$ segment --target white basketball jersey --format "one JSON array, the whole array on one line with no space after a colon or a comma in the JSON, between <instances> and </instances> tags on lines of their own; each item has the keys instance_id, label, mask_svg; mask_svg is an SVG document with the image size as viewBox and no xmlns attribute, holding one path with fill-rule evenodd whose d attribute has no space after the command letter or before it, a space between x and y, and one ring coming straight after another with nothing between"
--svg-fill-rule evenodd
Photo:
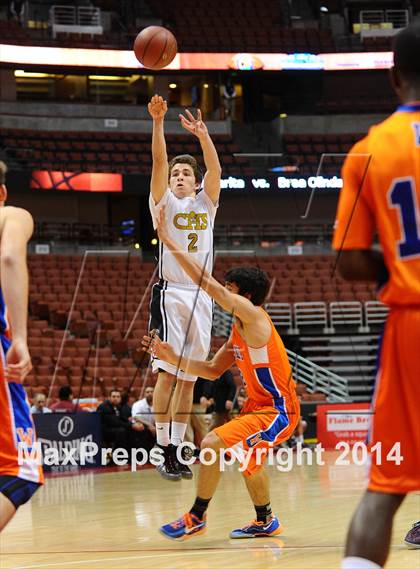
<instances>
[{"instance_id":1,"label":"white basketball jersey","mask_svg":"<svg viewBox=\"0 0 420 569\"><path fill-rule=\"evenodd\" d=\"M188 252L197 263L211 274L213 266L213 235L214 221L218 205L215 206L203 189L194 197L177 198L169 188L156 206L150 193L149 202L154 227L156 230L156 219L161 207L165 204L168 233L172 240L178 244L180 251ZM191 286L196 286L164 244L159 243L159 278L174 283Z\"/></svg>"}]
</instances>

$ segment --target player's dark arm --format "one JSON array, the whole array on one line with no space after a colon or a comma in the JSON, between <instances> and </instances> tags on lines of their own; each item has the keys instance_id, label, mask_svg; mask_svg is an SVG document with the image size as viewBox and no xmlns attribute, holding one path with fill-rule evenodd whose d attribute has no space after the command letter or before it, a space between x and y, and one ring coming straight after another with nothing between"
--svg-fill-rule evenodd
<instances>
[{"instance_id":1,"label":"player's dark arm","mask_svg":"<svg viewBox=\"0 0 420 569\"><path fill-rule=\"evenodd\" d=\"M181 123L184 128L196 136L199 140L202 149L206 172L203 185L205 192L215 205L218 202L220 194L221 167L216 148L209 134L206 126L202 119L201 112L198 108L196 120L189 111L185 111L187 116L180 115Z\"/></svg>"},{"instance_id":2,"label":"player's dark arm","mask_svg":"<svg viewBox=\"0 0 420 569\"><path fill-rule=\"evenodd\" d=\"M160 96L154 95L148 105L149 112L153 119L152 146L152 158L151 193L155 204L158 204L162 198L168 186L168 160L166 147L166 143L164 135L164 118L167 111L167 103Z\"/></svg>"},{"instance_id":3,"label":"player's dark arm","mask_svg":"<svg viewBox=\"0 0 420 569\"><path fill-rule=\"evenodd\" d=\"M231 339L222 346L211 360L205 361L201 361L187 358L175 353L171 345L161 341L157 335L152 338L150 335L143 337L142 345L144 350L154 354L158 358L163 360L192 375L195 375L213 381L219 377L234 364L234 356Z\"/></svg>"},{"instance_id":4,"label":"player's dark arm","mask_svg":"<svg viewBox=\"0 0 420 569\"><path fill-rule=\"evenodd\" d=\"M346 280L361 280L374 281L381 285L388 279L388 273L383 256L380 252L368 249L354 249L352 250L341 250L338 254L337 266L340 273Z\"/></svg>"}]
</instances>

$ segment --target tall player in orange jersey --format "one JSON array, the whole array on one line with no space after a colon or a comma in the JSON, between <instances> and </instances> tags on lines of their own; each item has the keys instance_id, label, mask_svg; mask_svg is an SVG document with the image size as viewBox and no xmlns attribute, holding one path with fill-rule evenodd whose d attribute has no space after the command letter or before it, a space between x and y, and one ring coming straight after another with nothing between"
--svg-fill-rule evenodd
<instances>
[{"instance_id":1,"label":"tall player in orange jersey","mask_svg":"<svg viewBox=\"0 0 420 569\"><path fill-rule=\"evenodd\" d=\"M227 271L225 288L186 253L179 251L177 244L170 239L166 225L164 207L158 218L158 236L193 281L200 286L224 309L234 315L235 321L230 338L210 361L198 361L179 356L168 343L164 343L156 336L152 339L144 336L143 345L160 358L203 378L214 380L235 363L239 368L246 383L248 397L240 416L210 432L202 442L201 449L213 449L216 455L223 449L238 447L249 453L250 459L247 466L243 465L246 485L257 514L256 519L244 527L231 531L230 538L251 538L261 536L273 536L281 533L281 526L277 518L271 515L268 478L262 466L268 448L290 438L299 421L299 403L289 361L283 343L267 313L263 310L262 305L268 290L269 282L264 272L256 268L238 268ZM219 460L213 464L200 466L196 499L190 511L175 522L162 526L161 531L167 538L180 539L202 532L206 526L205 512L221 477ZM262 460L257 459L262 454Z\"/></svg>"},{"instance_id":2,"label":"tall player in orange jersey","mask_svg":"<svg viewBox=\"0 0 420 569\"><path fill-rule=\"evenodd\" d=\"M7 196L5 183L6 165L0 161L0 267L1 279L0 302L0 532L14 515L19 506L27 502L43 481L42 469L30 455L35 439L35 431L27 398L22 383L32 366L27 344L28 280L26 261L26 249L33 230L33 223L31 215L23 209L14 207L3 207ZM18 447L19 442L26 443L29 456L19 462Z\"/></svg>"},{"instance_id":3,"label":"tall player in orange jersey","mask_svg":"<svg viewBox=\"0 0 420 569\"><path fill-rule=\"evenodd\" d=\"M420 24L403 29L395 38L394 65L391 74L393 86L402 104L387 120L369 130L368 135L354 146L346 160L343 170L344 186L340 194L333 245L339 252L338 262L341 273L349 280L367 279L380 281L379 298L390 307L380 348L369 438L369 445L381 444L382 464L377 463L373 452L368 488L352 520L347 539L345 557L341 566L345 569L374 569L383 566L388 556L394 515L407 493L420 490L420 434L419 419L420 397L420 187ZM375 232L378 233L382 254L370 250ZM402 461L397 460L400 451Z\"/></svg>"}]
</instances>

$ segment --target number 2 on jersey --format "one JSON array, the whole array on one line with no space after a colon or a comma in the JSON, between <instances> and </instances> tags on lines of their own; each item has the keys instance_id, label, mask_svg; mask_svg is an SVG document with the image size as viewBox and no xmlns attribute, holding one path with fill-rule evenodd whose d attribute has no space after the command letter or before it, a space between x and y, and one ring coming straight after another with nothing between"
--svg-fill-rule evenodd
<instances>
[{"instance_id":1,"label":"number 2 on jersey","mask_svg":"<svg viewBox=\"0 0 420 569\"><path fill-rule=\"evenodd\" d=\"M198 248L196 245L198 238L198 237L197 233L190 233L188 236L189 241L188 248L188 252L197 252Z\"/></svg>"},{"instance_id":2,"label":"number 2 on jersey","mask_svg":"<svg viewBox=\"0 0 420 569\"><path fill-rule=\"evenodd\" d=\"M413 179L407 177L407 179L395 181L392 186L389 195L392 206L399 207L399 219L401 227L402 238L398 245L399 258L403 259L414 256L420 255L420 219L419 206L415 190L415 184Z\"/></svg>"}]
</instances>

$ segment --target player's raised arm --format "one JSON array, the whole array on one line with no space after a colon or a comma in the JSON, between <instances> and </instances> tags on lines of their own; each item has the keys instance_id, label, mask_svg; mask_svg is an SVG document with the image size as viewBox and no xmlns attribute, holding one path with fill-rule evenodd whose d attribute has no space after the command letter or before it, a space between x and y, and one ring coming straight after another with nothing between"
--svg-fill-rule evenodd
<instances>
[{"instance_id":1,"label":"player's raised arm","mask_svg":"<svg viewBox=\"0 0 420 569\"><path fill-rule=\"evenodd\" d=\"M162 342L155 333L153 336L144 336L142 342L143 350L155 355L158 359L162 359L184 371L212 381L217 379L228 369L234 364L234 355L230 339L222 346L211 360L201 361L190 359L176 354L170 343Z\"/></svg>"},{"instance_id":2,"label":"player's raised arm","mask_svg":"<svg viewBox=\"0 0 420 569\"><path fill-rule=\"evenodd\" d=\"M229 291L216 280L195 261L190 254L179 250L177 244L171 240L168 234L165 213L165 206L162 206L157 219L157 230L160 241L165 244L191 279L204 290L225 310L237 317L244 323L250 323L260 316L260 312L257 307L244 297Z\"/></svg>"},{"instance_id":3,"label":"player's raised arm","mask_svg":"<svg viewBox=\"0 0 420 569\"><path fill-rule=\"evenodd\" d=\"M152 147L152 159L153 161L151 179L151 193L156 206L160 202L168 186L168 160L166 148L166 144L164 134L164 118L167 111L167 102L160 96L154 95L148 105L148 110L153 120Z\"/></svg>"},{"instance_id":4,"label":"player's raised arm","mask_svg":"<svg viewBox=\"0 0 420 569\"><path fill-rule=\"evenodd\" d=\"M12 334L12 344L7 354L7 367L5 371L5 375L8 381L21 382L30 370L32 366L27 344L28 285L28 275L26 259L27 244L33 232L33 221L31 215L24 209L12 207L4 207L1 212L1 245L0 249L1 279L1 285L8 314L8 318Z\"/></svg>"},{"instance_id":5,"label":"player's raised arm","mask_svg":"<svg viewBox=\"0 0 420 569\"><path fill-rule=\"evenodd\" d=\"M186 109L186 116L181 114L179 115L183 128L195 135L199 139L203 154L206 170L204 178L204 190L216 206L219 199L220 193L221 166L216 149L205 124L202 119L201 111L197 109L197 119Z\"/></svg>"}]
</instances>

